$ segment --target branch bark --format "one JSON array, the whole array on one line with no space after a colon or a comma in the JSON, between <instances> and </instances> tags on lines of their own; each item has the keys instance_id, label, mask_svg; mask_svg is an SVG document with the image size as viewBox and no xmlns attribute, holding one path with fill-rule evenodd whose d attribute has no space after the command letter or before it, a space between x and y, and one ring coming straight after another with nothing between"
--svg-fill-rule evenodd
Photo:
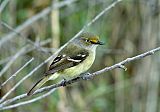
<instances>
[{"instance_id":1,"label":"branch bark","mask_svg":"<svg viewBox=\"0 0 160 112\"><path fill-rule=\"evenodd\" d=\"M144 59L142 58L152 55L157 52L160 51L160 47L158 47L142 54L129 58L126 59L120 62L109 67L105 67L105 68L100 70L93 73L86 74L82 76L77 77L73 79L65 81L65 86L63 81L62 81L56 84L49 86L47 86L37 90L33 95L44 92L44 91L48 91L50 92L46 93L47 94L51 92L52 91L56 91L54 90L60 87L63 87L74 83L85 79L89 80L96 76L108 71L110 71L117 68L122 68L120 69L127 68L124 65L130 62L135 61L140 59ZM6 106L6 107L4 106L13 102L27 97L27 93L24 94L23 94L13 98L6 101L1 104L0 105L0 110L8 109L13 108L20 106L19 104L27 104L32 103L32 101L31 103L29 99L29 101L30 102L26 103L26 100L25 103L22 102L18 104L10 105L12 106ZM41 96L39 97L42 97L38 99L41 99L45 97Z\"/></svg>"},{"instance_id":2,"label":"branch bark","mask_svg":"<svg viewBox=\"0 0 160 112\"><path fill-rule=\"evenodd\" d=\"M32 58L19 69L12 75L3 83L0 85L0 90L4 85L8 84L6 83L8 82L12 79L17 76L18 73L22 70L34 60L34 58Z\"/></svg>"},{"instance_id":3,"label":"branch bark","mask_svg":"<svg viewBox=\"0 0 160 112\"><path fill-rule=\"evenodd\" d=\"M0 16L2 12L9 2L11 0L5 0L1 3L0 8Z\"/></svg>"},{"instance_id":4,"label":"branch bark","mask_svg":"<svg viewBox=\"0 0 160 112\"><path fill-rule=\"evenodd\" d=\"M124 65L130 62L135 61L141 59L145 58L144 57L152 55L156 52L160 51L160 47L158 47L142 54L129 58L126 59L120 62L109 67L105 67L105 68L100 70L93 73L86 74L75 78L70 80L68 80L64 82L63 81L53 85L45 87L36 91L34 94L40 93L44 91L48 91L55 88L62 87L63 85L63 87L79 81L82 80L87 79L85 80L89 80L96 76L108 71L110 71L114 69L119 68L126 70L126 67Z\"/></svg>"},{"instance_id":5,"label":"branch bark","mask_svg":"<svg viewBox=\"0 0 160 112\"><path fill-rule=\"evenodd\" d=\"M51 40L49 39L47 40L46 40L40 43L41 44L37 46L36 44L33 46L31 46L27 45L22 48L13 56L9 59L9 61L5 66L0 72L0 77L2 77L2 76L9 68L14 62L18 57L24 54L33 50L37 48L38 46L42 46L50 42L49 40ZM36 45L37 47L35 47Z\"/></svg>"}]
</instances>

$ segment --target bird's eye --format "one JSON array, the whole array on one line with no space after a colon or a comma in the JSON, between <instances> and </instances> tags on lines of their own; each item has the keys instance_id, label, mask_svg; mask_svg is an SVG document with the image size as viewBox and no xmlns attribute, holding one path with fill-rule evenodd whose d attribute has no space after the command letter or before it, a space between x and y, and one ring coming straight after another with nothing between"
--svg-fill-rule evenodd
<instances>
[{"instance_id":1,"label":"bird's eye","mask_svg":"<svg viewBox=\"0 0 160 112\"><path fill-rule=\"evenodd\" d=\"M84 40L87 42L90 42L90 40L88 39Z\"/></svg>"}]
</instances>

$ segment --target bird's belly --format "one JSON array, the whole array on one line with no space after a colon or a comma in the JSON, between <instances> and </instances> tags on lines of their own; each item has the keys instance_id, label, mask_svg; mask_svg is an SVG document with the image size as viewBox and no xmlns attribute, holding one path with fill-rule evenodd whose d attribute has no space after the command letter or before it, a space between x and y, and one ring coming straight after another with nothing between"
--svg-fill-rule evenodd
<instances>
[{"instance_id":1,"label":"bird's belly","mask_svg":"<svg viewBox=\"0 0 160 112\"><path fill-rule=\"evenodd\" d=\"M61 74L59 75L66 79L70 79L75 77L81 74L82 73L86 72L92 65L95 59L95 57L96 56L92 55L90 56L89 56L81 63L75 66L62 71L63 72L58 73Z\"/></svg>"}]
</instances>

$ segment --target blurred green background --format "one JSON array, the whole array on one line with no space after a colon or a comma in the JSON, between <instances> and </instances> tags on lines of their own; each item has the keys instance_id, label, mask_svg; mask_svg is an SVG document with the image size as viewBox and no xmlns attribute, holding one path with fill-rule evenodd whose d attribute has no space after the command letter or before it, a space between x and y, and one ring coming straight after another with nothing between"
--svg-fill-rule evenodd
<instances>
[{"instance_id":1,"label":"blurred green background","mask_svg":"<svg viewBox=\"0 0 160 112\"><path fill-rule=\"evenodd\" d=\"M5 85L0 91L0 98L8 91L21 79L25 76L37 66L50 56L61 46L73 37L79 30L96 16L100 12L114 2L114 0L78 0L58 9L51 10L48 14L44 14L41 18L23 28L24 23L28 20L33 21L31 18L36 15L42 13L45 9L65 1L66 2L71 0L9 0L2 10L2 5L6 0L0 0L0 44L9 34L13 36L0 45L0 74L6 65L12 60L14 60L0 78L0 84L6 80L22 66L33 57L35 58L33 62L26 67L12 80ZM60 88L49 96L36 102L5 111L3 112L160 112L160 53L156 53L156 54L141 60L135 61L126 65L128 69L126 72L120 69L113 70L102 74L102 75L97 76L92 80L79 82L64 88ZM101 40L105 42L104 46L98 48L97 53L96 60L92 67L89 71L92 72L99 70L107 66L110 66L123 60L157 47L160 45L160 0L123 0L101 17L89 27L85 30L100 36ZM48 68L48 64L46 64L38 70L29 78L22 83L8 98L11 98L27 92L38 79ZM38 95L14 102L13 104L27 100L42 94L38 94ZM18 55L16 59L12 57L21 51L23 52ZM50 85L54 83L54 81L50 81L45 85ZM27 49L23 50L26 45Z\"/></svg>"}]
</instances>

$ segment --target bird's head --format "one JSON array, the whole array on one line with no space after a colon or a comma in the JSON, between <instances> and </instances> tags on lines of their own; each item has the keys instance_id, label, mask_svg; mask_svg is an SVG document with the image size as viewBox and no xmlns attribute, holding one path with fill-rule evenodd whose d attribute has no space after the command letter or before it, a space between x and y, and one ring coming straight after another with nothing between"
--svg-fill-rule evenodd
<instances>
[{"instance_id":1,"label":"bird's head","mask_svg":"<svg viewBox=\"0 0 160 112\"><path fill-rule=\"evenodd\" d=\"M82 47L89 49L95 48L99 45L103 45L104 43L100 41L99 36L96 35L88 32L85 32L81 34L76 38L76 40L78 43L76 44L78 44Z\"/></svg>"}]
</instances>

